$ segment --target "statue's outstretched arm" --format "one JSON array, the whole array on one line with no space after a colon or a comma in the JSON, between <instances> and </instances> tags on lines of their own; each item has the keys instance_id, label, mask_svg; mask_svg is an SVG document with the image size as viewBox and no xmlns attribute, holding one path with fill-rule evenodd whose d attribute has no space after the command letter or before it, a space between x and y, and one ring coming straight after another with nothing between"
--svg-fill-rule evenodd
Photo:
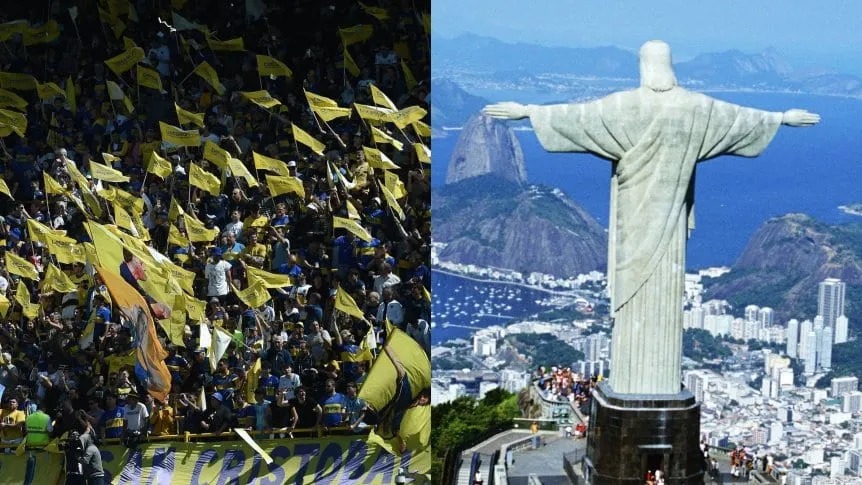
<instances>
[{"instance_id":1,"label":"statue's outstretched arm","mask_svg":"<svg viewBox=\"0 0 862 485\"><path fill-rule=\"evenodd\" d=\"M820 116L817 114L808 112L808 111L800 109L792 109L783 113L782 124L795 127L806 127L816 125L820 120Z\"/></svg>"},{"instance_id":2,"label":"statue's outstretched arm","mask_svg":"<svg viewBox=\"0 0 862 485\"><path fill-rule=\"evenodd\" d=\"M482 109L482 115L493 118L513 120L517 120L525 118L529 116L528 106L513 102L504 102L500 103L489 105Z\"/></svg>"}]
</instances>

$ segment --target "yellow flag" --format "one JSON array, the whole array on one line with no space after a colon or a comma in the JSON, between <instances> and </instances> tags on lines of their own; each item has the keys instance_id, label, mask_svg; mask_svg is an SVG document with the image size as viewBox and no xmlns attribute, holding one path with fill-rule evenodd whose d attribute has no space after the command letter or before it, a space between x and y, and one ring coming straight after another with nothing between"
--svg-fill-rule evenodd
<instances>
[{"instance_id":1,"label":"yellow flag","mask_svg":"<svg viewBox=\"0 0 862 485\"><path fill-rule=\"evenodd\" d=\"M361 118L367 120L387 122L391 121L392 111L384 108L356 103L353 104L354 108Z\"/></svg>"},{"instance_id":2,"label":"yellow flag","mask_svg":"<svg viewBox=\"0 0 862 485\"><path fill-rule=\"evenodd\" d=\"M10 198L14 198L11 193L9 188L4 179L0 179L0 193L2 193L6 195Z\"/></svg>"},{"instance_id":3,"label":"yellow flag","mask_svg":"<svg viewBox=\"0 0 862 485\"><path fill-rule=\"evenodd\" d=\"M76 262L86 261L86 253L83 245L59 242L48 240L47 246L49 253L53 255L59 263L68 264L72 264Z\"/></svg>"},{"instance_id":4,"label":"yellow flag","mask_svg":"<svg viewBox=\"0 0 862 485\"><path fill-rule=\"evenodd\" d=\"M346 200L346 203L348 215L349 218L354 220L361 221L361 218L357 210L349 200Z\"/></svg>"},{"instance_id":5,"label":"yellow flag","mask_svg":"<svg viewBox=\"0 0 862 485\"><path fill-rule=\"evenodd\" d=\"M4 42L11 39L12 36L16 34L23 34L25 30L29 28L29 22L25 19L20 19L0 24L0 41Z\"/></svg>"},{"instance_id":6,"label":"yellow flag","mask_svg":"<svg viewBox=\"0 0 862 485\"><path fill-rule=\"evenodd\" d=\"M132 220L128 212L116 203L113 204L114 216L114 221L117 226L127 230L132 231L134 227Z\"/></svg>"},{"instance_id":7,"label":"yellow flag","mask_svg":"<svg viewBox=\"0 0 862 485\"><path fill-rule=\"evenodd\" d=\"M334 100L330 98L319 95L308 91L304 91L306 98L308 102L311 107L338 107L338 103Z\"/></svg>"},{"instance_id":8,"label":"yellow flag","mask_svg":"<svg viewBox=\"0 0 862 485\"><path fill-rule=\"evenodd\" d=\"M347 291L346 289L341 288L337 290L335 297L335 309L347 314L365 321L365 317L362 311L360 310L355 301Z\"/></svg>"},{"instance_id":9,"label":"yellow flag","mask_svg":"<svg viewBox=\"0 0 862 485\"><path fill-rule=\"evenodd\" d=\"M391 170L396 170L400 168L391 161L384 153L377 149L363 146L363 151L365 154L365 158L370 167Z\"/></svg>"},{"instance_id":10,"label":"yellow flag","mask_svg":"<svg viewBox=\"0 0 862 485\"><path fill-rule=\"evenodd\" d=\"M373 16L382 22L389 19L389 14L386 8L379 7L375 7L366 5L362 2L358 2L361 8L368 14Z\"/></svg>"},{"instance_id":11,"label":"yellow flag","mask_svg":"<svg viewBox=\"0 0 862 485\"><path fill-rule=\"evenodd\" d=\"M244 43L242 38L240 37L225 41L216 40L210 37L207 41L212 51L244 51Z\"/></svg>"},{"instance_id":12,"label":"yellow flag","mask_svg":"<svg viewBox=\"0 0 862 485\"><path fill-rule=\"evenodd\" d=\"M416 152L418 160L421 162L431 164L431 153L428 147L421 143L414 143L413 145Z\"/></svg>"},{"instance_id":13,"label":"yellow flag","mask_svg":"<svg viewBox=\"0 0 862 485\"><path fill-rule=\"evenodd\" d=\"M218 75L213 67L207 62L203 61L195 68L193 72L201 77L221 95L223 95L226 90L219 80Z\"/></svg>"},{"instance_id":14,"label":"yellow flag","mask_svg":"<svg viewBox=\"0 0 862 485\"><path fill-rule=\"evenodd\" d=\"M397 112L397 108L393 102L378 88L373 84L369 84L373 100L376 105L390 109Z\"/></svg>"},{"instance_id":15,"label":"yellow flag","mask_svg":"<svg viewBox=\"0 0 862 485\"><path fill-rule=\"evenodd\" d=\"M250 308L258 308L271 299L270 295L263 283L259 280L257 280L247 288L242 290L237 289L232 283L231 286L238 298Z\"/></svg>"},{"instance_id":16,"label":"yellow flag","mask_svg":"<svg viewBox=\"0 0 862 485\"><path fill-rule=\"evenodd\" d=\"M49 262L47 266L44 279L40 286L43 291L54 291L63 293L67 293L77 291L77 285L74 284L69 277L53 264Z\"/></svg>"},{"instance_id":17,"label":"yellow flag","mask_svg":"<svg viewBox=\"0 0 862 485\"><path fill-rule=\"evenodd\" d=\"M294 123L292 126L292 130L295 141L304 145L311 149L315 153L322 156L323 155L323 151L326 147L325 144L317 140L300 128Z\"/></svg>"},{"instance_id":18,"label":"yellow flag","mask_svg":"<svg viewBox=\"0 0 862 485\"><path fill-rule=\"evenodd\" d=\"M380 190L383 194L387 204L398 216L402 222L405 218L405 214L392 193L386 186L378 182Z\"/></svg>"},{"instance_id":19,"label":"yellow flag","mask_svg":"<svg viewBox=\"0 0 862 485\"><path fill-rule=\"evenodd\" d=\"M28 74L4 72L0 72L0 86L4 89L11 89L23 91L36 89L38 83L34 76Z\"/></svg>"},{"instance_id":20,"label":"yellow flag","mask_svg":"<svg viewBox=\"0 0 862 485\"><path fill-rule=\"evenodd\" d=\"M104 61L107 66L114 72L119 75L129 70L144 58L144 53L142 48L136 46L114 57Z\"/></svg>"},{"instance_id":21,"label":"yellow flag","mask_svg":"<svg viewBox=\"0 0 862 485\"><path fill-rule=\"evenodd\" d=\"M305 197L305 193L302 181L295 177L285 176L277 176L267 175L265 176L267 187L268 185L272 197L287 193L297 193L303 200Z\"/></svg>"},{"instance_id":22,"label":"yellow flag","mask_svg":"<svg viewBox=\"0 0 862 485\"><path fill-rule=\"evenodd\" d=\"M101 7L97 7L100 18L103 23L107 23L111 29L116 38L120 38L123 33L126 29L125 23L121 21L115 13L108 11L103 10Z\"/></svg>"},{"instance_id":23,"label":"yellow flag","mask_svg":"<svg viewBox=\"0 0 862 485\"><path fill-rule=\"evenodd\" d=\"M163 90L161 78L159 72L153 69L147 68L139 64L137 66L137 82L139 86L147 87L156 90L161 91Z\"/></svg>"},{"instance_id":24,"label":"yellow flag","mask_svg":"<svg viewBox=\"0 0 862 485\"><path fill-rule=\"evenodd\" d=\"M270 75L292 77L293 75L291 70L282 62L272 57L263 55L256 55L259 74L262 78Z\"/></svg>"},{"instance_id":25,"label":"yellow flag","mask_svg":"<svg viewBox=\"0 0 862 485\"><path fill-rule=\"evenodd\" d=\"M217 196L220 192L221 181L211 173L205 171L194 163L191 163L188 175L190 184L208 192L213 196Z\"/></svg>"},{"instance_id":26,"label":"yellow flag","mask_svg":"<svg viewBox=\"0 0 862 485\"><path fill-rule=\"evenodd\" d=\"M139 214L143 213L144 204L142 199L116 187L110 187L110 194L105 194L103 191L98 194L110 201L120 203L123 207L128 208Z\"/></svg>"},{"instance_id":27,"label":"yellow flag","mask_svg":"<svg viewBox=\"0 0 862 485\"><path fill-rule=\"evenodd\" d=\"M293 282L290 276L282 274L275 274L249 266L246 268L247 272L248 281L250 285L260 284L266 288L282 288L293 285Z\"/></svg>"},{"instance_id":28,"label":"yellow flag","mask_svg":"<svg viewBox=\"0 0 862 485\"><path fill-rule=\"evenodd\" d=\"M67 195L66 189L58 182L46 172L43 172L44 185L44 189L47 194Z\"/></svg>"},{"instance_id":29,"label":"yellow flag","mask_svg":"<svg viewBox=\"0 0 862 485\"><path fill-rule=\"evenodd\" d=\"M60 88L57 84L52 82L48 82L43 84L37 82L37 93L38 97L42 100L48 99L58 95L65 97L65 91Z\"/></svg>"},{"instance_id":30,"label":"yellow flag","mask_svg":"<svg viewBox=\"0 0 862 485\"><path fill-rule=\"evenodd\" d=\"M177 302L174 308L176 308L180 305L187 310L189 318L195 321L202 321L205 317L206 303L186 294L179 294L175 297Z\"/></svg>"},{"instance_id":31,"label":"yellow flag","mask_svg":"<svg viewBox=\"0 0 862 485\"><path fill-rule=\"evenodd\" d=\"M371 130L373 138L376 143L383 143L390 144L400 151L403 149L403 143L395 139L391 136L382 130L376 127L371 126Z\"/></svg>"},{"instance_id":32,"label":"yellow flag","mask_svg":"<svg viewBox=\"0 0 862 485\"><path fill-rule=\"evenodd\" d=\"M188 239L177 229L175 225L171 224L170 225L168 237L168 243L176 245L182 247L188 247L190 243Z\"/></svg>"},{"instance_id":33,"label":"yellow flag","mask_svg":"<svg viewBox=\"0 0 862 485\"><path fill-rule=\"evenodd\" d=\"M343 52L344 59L343 61L345 69L353 76L359 76L361 71L355 61L350 54L346 46L345 45Z\"/></svg>"},{"instance_id":34,"label":"yellow flag","mask_svg":"<svg viewBox=\"0 0 862 485\"><path fill-rule=\"evenodd\" d=\"M159 124L161 132L162 140L179 147L181 146L198 147L201 145L201 138L198 130L186 130L167 124L159 120Z\"/></svg>"},{"instance_id":35,"label":"yellow flag","mask_svg":"<svg viewBox=\"0 0 862 485\"><path fill-rule=\"evenodd\" d=\"M22 137L24 136L28 126L26 115L13 111L4 109L0 109L0 125L7 127L12 131Z\"/></svg>"},{"instance_id":36,"label":"yellow flag","mask_svg":"<svg viewBox=\"0 0 862 485\"><path fill-rule=\"evenodd\" d=\"M403 183L397 175L389 171L384 170L384 180L385 186L389 189L396 199L399 199L407 194L406 189Z\"/></svg>"},{"instance_id":37,"label":"yellow flag","mask_svg":"<svg viewBox=\"0 0 862 485\"><path fill-rule=\"evenodd\" d=\"M9 273L18 275L32 280L39 281L38 271L33 264L11 251L6 251L6 268Z\"/></svg>"},{"instance_id":38,"label":"yellow flag","mask_svg":"<svg viewBox=\"0 0 862 485\"><path fill-rule=\"evenodd\" d=\"M203 158L208 161L214 164L222 170L223 170L227 167L230 156L229 152L226 151L210 140L206 140L204 144Z\"/></svg>"},{"instance_id":39,"label":"yellow flag","mask_svg":"<svg viewBox=\"0 0 862 485\"><path fill-rule=\"evenodd\" d=\"M351 111L350 108L334 107L329 107L313 106L313 105L309 108L315 113L322 119L326 122L328 122L334 119L350 116Z\"/></svg>"},{"instance_id":40,"label":"yellow flag","mask_svg":"<svg viewBox=\"0 0 862 485\"><path fill-rule=\"evenodd\" d=\"M65 95L68 103L72 112L73 113L77 113L77 107L75 85L71 75L69 75L66 81L65 88Z\"/></svg>"},{"instance_id":41,"label":"yellow flag","mask_svg":"<svg viewBox=\"0 0 862 485\"><path fill-rule=\"evenodd\" d=\"M170 206L169 204L168 220L172 222L176 221L178 216L184 216L185 212L178 202L171 196Z\"/></svg>"},{"instance_id":42,"label":"yellow flag","mask_svg":"<svg viewBox=\"0 0 862 485\"><path fill-rule=\"evenodd\" d=\"M29 27L23 31L22 41L25 46L29 46L44 43L49 43L57 39L60 35L58 22L53 19L38 27Z\"/></svg>"},{"instance_id":43,"label":"yellow flag","mask_svg":"<svg viewBox=\"0 0 862 485\"><path fill-rule=\"evenodd\" d=\"M333 228L344 228L366 242L370 242L372 240L372 236L358 223L350 219L333 216Z\"/></svg>"},{"instance_id":44,"label":"yellow flag","mask_svg":"<svg viewBox=\"0 0 862 485\"><path fill-rule=\"evenodd\" d=\"M218 235L218 229L207 229L203 223L188 215L184 217L185 225L189 241L194 242L212 242Z\"/></svg>"},{"instance_id":45,"label":"yellow flag","mask_svg":"<svg viewBox=\"0 0 862 485\"><path fill-rule=\"evenodd\" d=\"M11 302L7 299L5 295L0 294L0 317L5 317L7 314L11 306Z\"/></svg>"},{"instance_id":46,"label":"yellow flag","mask_svg":"<svg viewBox=\"0 0 862 485\"><path fill-rule=\"evenodd\" d=\"M175 103L175 108L180 124L186 124L191 123L196 125L201 128L204 127L204 113L193 113L185 110Z\"/></svg>"},{"instance_id":47,"label":"yellow flag","mask_svg":"<svg viewBox=\"0 0 862 485\"><path fill-rule=\"evenodd\" d=\"M373 29L372 25L364 24L350 27L343 29L339 29L339 34L345 47L355 43L362 42L370 38L373 34Z\"/></svg>"},{"instance_id":48,"label":"yellow flag","mask_svg":"<svg viewBox=\"0 0 862 485\"><path fill-rule=\"evenodd\" d=\"M28 104L26 100L14 93L5 89L0 89L0 107L13 107L17 109L22 110L26 108Z\"/></svg>"},{"instance_id":49,"label":"yellow flag","mask_svg":"<svg viewBox=\"0 0 862 485\"><path fill-rule=\"evenodd\" d=\"M417 83L417 82L412 72L407 64L403 58L400 62L408 90L413 88Z\"/></svg>"},{"instance_id":50,"label":"yellow flag","mask_svg":"<svg viewBox=\"0 0 862 485\"><path fill-rule=\"evenodd\" d=\"M158 320L159 324L165 332L170 342L176 346L185 347L184 337L185 333L186 313L181 310L172 310L170 319Z\"/></svg>"},{"instance_id":51,"label":"yellow flag","mask_svg":"<svg viewBox=\"0 0 862 485\"><path fill-rule=\"evenodd\" d=\"M39 304L30 303L31 298L30 293L23 281L24 280L19 280L16 290L15 299L22 307L22 312L25 317L33 319L38 317L41 308Z\"/></svg>"},{"instance_id":52,"label":"yellow flag","mask_svg":"<svg viewBox=\"0 0 862 485\"><path fill-rule=\"evenodd\" d=\"M95 179L109 182L122 183L129 182L130 178L124 175L118 170L112 168L105 165L99 164L91 160L90 163L90 174Z\"/></svg>"},{"instance_id":53,"label":"yellow flag","mask_svg":"<svg viewBox=\"0 0 862 485\"><path fill-rule=\"evenodd\" d=\"M246 181L250 187L255 187L259 185L257 179L250 173L248 169L243 163L243 162L235 158L228 158L228 166L234 177L241 177L246 180Z\"/></svg>"},{"instance_id":54,"label":"yellow flag","mask_svg":"<svg viewBox=\"0 0 862 485\"><path fill-rule=\"evenodd\" d=\"M273 107L282 104L279 100L272 98L270 94L265 90L250 92L239 92L248 100L266 109L270 109Z\"/></svg>"},{"instance_id":55,"label":"yellow flag","mask_svg":"<svg viewBox=\"0 0 862 485\"><path fill-rule=\"evenodd\" d=\"M133 49L131 48L137 47L136 43L131 39L125 36L122 37L122 38L124 46L124 49L128 50L129 49Z\"/></svg>"},{"instance_id":56,"label":"yellow flag","mask_svg":"<svg viewBox=\"0 0 862 485\"><path fill-rule=\"evenodd\" d=\"M29 217L26 222L28 234L33 241L47 244L51 241L67 243L72 244L76 244L76 240L67 236L65 231L52 229L46 225L39 222Z\"/></svg>"},{"instance_id":57,"label":"yellow flag","mask_svg":"<svg viewBox=\"0 0 862 485\"><path fill-rule=\"evenodd\" d=\"M194 294L194 283L196 274L194 272L181 267L173 263L163 263L163 274L166 279L172 279L176 281L182 289L191 294Z\"/></svg>"},{"instance_id":58,"label":"yellow flag","mask_svg":"<svg viewBox=\"0 0 862 485\"><path fill-rule=\"evenodd\" d=\"M286 164L280 160L264 156L256 152L253 152L253 158L256 169L270 171L278 174L282 176L289 176L289 172Z\"/></svg>"},{"instance_id":59,"label":"yellow flag","mask_svg":"<svg viewBox=\"0 0 862 485\"><path fill-rule=\"evenodd\" d=\"M418 106L410 106L391 114L390 120L397 126L402 129L410 124L421 120L427 115L427 111L425 109Z\"/></svg>"},{"instance_id":60,"label":"yellow flag","mask_svg":"<svg viewBox=\"0 0 862 485\"><path fill-rule=\"evenodd\" d=\"M152 152L147 170L150 173L152 173L164 179L171 175L173 169L170 162L157 154L156 152Z\"/></svg>"},{"instance_id":61,"label":"yellow flag","mask_svg":"<svg viewBox=\"0 0 862 485\"><path fill-rule=\"evenodd\" d=\"M125 96L124 92L123 92L121 87L115 82L107 79L106 84L109 99L114 100L123 100Z\"/></svg>"},{"instance_id":62,"label":"yellow flag","mask_svg":"<svg viewBox=\"0 0 862 485\"><path fill-rule=\"evenodd\" d=\"M431 137L431 129L429 125L421 121L417 121L411 124L411 125L418 136L425 138Z\"/></svg>"}]
</instances>

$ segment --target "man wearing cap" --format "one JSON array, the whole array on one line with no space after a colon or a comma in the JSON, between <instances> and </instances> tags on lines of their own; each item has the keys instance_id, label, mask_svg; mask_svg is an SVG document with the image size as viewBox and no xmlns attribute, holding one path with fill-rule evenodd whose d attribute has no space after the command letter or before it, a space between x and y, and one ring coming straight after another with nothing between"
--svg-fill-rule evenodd
<instances>
[{"instance_id":1,"label":"man wearing cap","mask_svg":"<svg viewBox=\"0 0 862 485\"><path fill-rule=\"evenodd\" d=\"M223 405L224 397L219 391L210 395L207 411L205 411L203 419L200 423L201 431L207 433L212 433L219 434L226 430L231 418L231 414L228 408Z\"/></svg>"},{"instance_id":2,"label":"man wearing cap","mask_svg":"<svg viewBox=\"0 0 862 485\"><path fill-rule=\"evenodd\" d=\"M223 250L217 247L212 250L212 259L205 265L205 276L208 282L207 291L207 297L212 298L212 297L223 298L229 293L229 282L231 278L230 274L231 264L222 259Z\"/></svg>"},{"instance_id":3,"label":"man wearing cap","mask_svg":"<svg viewBox=\"0 0 862 485\"><path fill-rule=\"evenodd\" d=\"M132 445L139 441L141 435L146 435L149 428L149 413L145 405L141 403L137 392L133 391L126 396L127 402L124 409L125 421L125 436L127 439L127 444Z\"/></svg>"}]
</instances>

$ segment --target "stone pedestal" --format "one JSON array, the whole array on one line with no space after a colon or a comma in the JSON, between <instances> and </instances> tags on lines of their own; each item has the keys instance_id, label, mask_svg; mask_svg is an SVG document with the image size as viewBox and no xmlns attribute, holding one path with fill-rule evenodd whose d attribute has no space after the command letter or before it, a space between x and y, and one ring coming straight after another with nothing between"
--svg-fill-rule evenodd
<instances>
[{"instance_id":1,"label":"stone pedestal","mask_svg":"<svg viewBox=\"0 0 862 485\"><path fill-rule=\"evenodd\" d=\"M614 392L608 382L601 382L593 394L588 431L587 453L584 464L587 482L593 485L643 484L648 470L662 469L666 484L704 484L704 462L702 453L699 448L700 430L700 407L687 389L675 395L620 394Z\"/></svg>"}]
</instances>

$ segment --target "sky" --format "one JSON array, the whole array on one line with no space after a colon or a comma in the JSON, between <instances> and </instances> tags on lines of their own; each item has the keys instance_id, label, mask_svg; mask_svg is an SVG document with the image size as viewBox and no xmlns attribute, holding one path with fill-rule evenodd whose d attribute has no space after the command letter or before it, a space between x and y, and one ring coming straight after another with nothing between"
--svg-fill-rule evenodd
<instances>
[{"instance_id":1,"label":"sky","mask_svg":"<svg viewBox=\"0 0 862 485\"><path fill-rule=\"evenodd\" d=\"M862 31L859 21L862 16L862 2L855 0L721 0L717 1L683 0L433 0L432 5L432 35L452 38L464 33L480 34L509 42L522 42L549 46L588 47L612 45L635 51L645 40L658 39L668 42L674 50L674 61L685 60L700 53L735 49L754 54L773 46L794 66L823 67L862 76Z\"/></svg>"}]
</instances>

